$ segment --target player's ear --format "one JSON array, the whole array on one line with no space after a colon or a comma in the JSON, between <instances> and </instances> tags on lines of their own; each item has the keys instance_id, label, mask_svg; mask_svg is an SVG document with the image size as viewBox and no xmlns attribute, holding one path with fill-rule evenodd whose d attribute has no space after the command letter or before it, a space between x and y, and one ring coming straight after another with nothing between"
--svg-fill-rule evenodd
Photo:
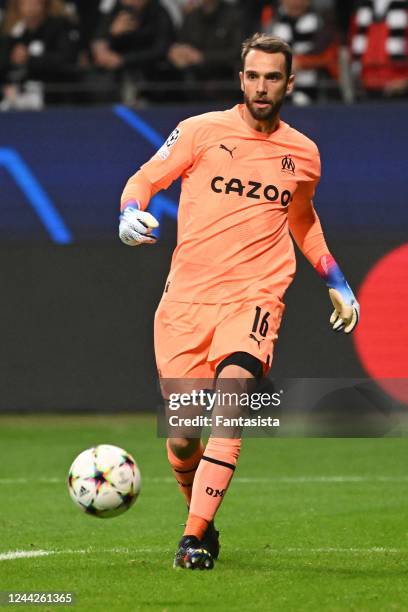
<instances>
[{"instance_id":1,"label":"player's ear","mask_svg":"<svg viewBox=\"0 0 408 612\"><path fill-rule=\"evenodd\" d=\"M291 74L288 80L286 91L286 95L288 95L292 94L294 88L295 76L294 74Z\"/></svg>"},{"instance_id":2,"label":"player's ear","mask_svg":"<svg viewBox=\"0 0 408 612\"><path fill-rule=\"evenodd\" d=\"M244 92L244 83L243 78L244 80L244 75L242 71L239 72L240 82L240 87L242 92Z\"/></svg>"}]
</instances>

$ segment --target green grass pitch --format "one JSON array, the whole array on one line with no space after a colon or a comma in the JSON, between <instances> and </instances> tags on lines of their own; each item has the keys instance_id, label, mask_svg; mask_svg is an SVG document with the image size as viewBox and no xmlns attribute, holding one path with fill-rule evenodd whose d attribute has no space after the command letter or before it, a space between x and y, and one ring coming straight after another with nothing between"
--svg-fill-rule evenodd
<instances>
[{"instance_id":1,"label":"green grass pitch","mask_svg":"<svg viewBox=\"0 0 408 612\"><path fill-rule=\"evenodd\" d=\"M246 439L235 476L216 521L223 540L220 559L212 572L172 570L172 560L186 514L183 501L172 480L162 440L157 438L153 416L106 416L0 417L0 591L73 591L77 597L75 606L56 608L86 611L151 611L196 610L323 611L408 610L408 438L359 439ZM132 509L121 517L103 520L82 514L69 499L65 479L70 463L81 450L99 443L117 444L133 453L142 471L142 494ZM44 551L43 556L12 558L15 551L33 552ZM56 609L50 606L38 606L34 609Z\"/></svg>"}]
</instances>

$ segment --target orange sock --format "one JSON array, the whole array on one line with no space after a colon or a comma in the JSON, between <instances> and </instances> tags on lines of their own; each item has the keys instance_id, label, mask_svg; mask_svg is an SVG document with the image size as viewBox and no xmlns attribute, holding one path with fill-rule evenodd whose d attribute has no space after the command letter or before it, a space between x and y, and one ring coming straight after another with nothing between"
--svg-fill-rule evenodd
<instances>
[{"instance_id":1,"label":"orange sock","mask_svg":"<svg viewBox=\"0 0 408 612\"><path fill-rule=\"evenodd\" d=\"M193 455L187 458L183 459L178 458L173 452L170 447L169 441L167 439L167 449L168 459L181 492L184 496L187 504L189 507L191 500L193 480L204 451L204 447L202 441Z\"/></svg>"},{"instance_id":2,"label":"orange sock","mask_svg":"<svg viewBox=\"0 0 408 612\"><path fill-rule=\"evenodd\" d=\"M212 521L223 499L233 475L240 451L241 439L210 438L195 475L190 506L190 511L184 535L194 535L201 540L209 522Z\"/></svg>"},{"instance_id":3,"label":"orange sock","mask_svg":"<svg viewBox=\"0 0 408 612\"><path fill-rule=\"evenodd\" d=\"M183 536L184 535L194 535L200 540L202 539L206 530L208 526L209 521L202 518L191 513L189 514Z\"/></svg>"}]
</instances>

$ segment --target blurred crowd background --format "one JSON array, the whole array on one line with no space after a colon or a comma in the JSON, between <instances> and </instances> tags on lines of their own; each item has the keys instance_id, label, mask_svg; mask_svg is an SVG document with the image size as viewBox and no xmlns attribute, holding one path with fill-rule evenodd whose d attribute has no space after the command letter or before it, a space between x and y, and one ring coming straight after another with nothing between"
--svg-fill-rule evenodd
<instances>
[{"instance_id":1,"label":"blurred crowd background","mask_svg":"<svg viewBox=\"0 0 408 612\"><path fill-rule=\"evenodd\" d=\"M235 101L240 99L238 78L241 40L256 31L277 34L292 45L297 83L291 102L298 105L335 101L351 102L372 99L408 98L408 1L404 0L68 0L0 0L0 110L38 109L55 104L103 104L119 102L138 105L178 102L219 101Z\"/></svg>"}]
</instances>

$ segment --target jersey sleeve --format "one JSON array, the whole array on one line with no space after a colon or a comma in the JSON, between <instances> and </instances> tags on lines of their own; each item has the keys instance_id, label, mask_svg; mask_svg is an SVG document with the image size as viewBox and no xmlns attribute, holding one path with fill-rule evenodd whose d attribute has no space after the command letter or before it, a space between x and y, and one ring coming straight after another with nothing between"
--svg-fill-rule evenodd
<instances>
[{"instance_id":1,"label":"jersey sleeve","mask_svg":"<svg viewBox=\"0 0 408 612\"><path fill-rule=\"evenodd\" d=\"M128 200L139 200L142 210L146 208L152 196L162 189L166 189L194 163L195 157L195 138L197 122L192 118L182 122L176 127L156 153L150 160L141 166L140 170L129 179L126 185L121 198L122 205Z\"/></svg>"},{"instance_id":2,"label":"jersey sleeve","mask_svg":"<svg viewBox=\"0 0 408 612\"><path fill-rule=\"evenodd\" d=\"M321 256L328 253L328 249L318 215L314 207L313 200L318 183L320 179L320 156L317 147L314 145L312 158L304 172L304 180L300 181L291 201L288 215L290 231L295 241L302 252L312 265L316 265Z\"/></svg>"},{"instance_id":3,"label":"jersey sleeve","mask_svg":"<svg viewBox=\"0 0 408 612\"><path fill-rule=\"evenodd\" d=\"M304 171L304 181L300 182L308 182L313 183L313 195L321 178L321 163L319 150L315 143L309 140L309 160L307 164L305 164Z\"/></svg>"},{"instance_id":4,"label":"jersey sleeve","mask_svg":"<svg viewBox=\"0 0 408 612\"><path fill-rule=\"evenodd\" d=\"M196 122L190 119L182 122L176 127L156 154L146 163L141 168L141 170L152 184L159 190L168 188L170 184L180 176L194 163L194 146L196 127Z\"/></svg>"}]
</instances>

